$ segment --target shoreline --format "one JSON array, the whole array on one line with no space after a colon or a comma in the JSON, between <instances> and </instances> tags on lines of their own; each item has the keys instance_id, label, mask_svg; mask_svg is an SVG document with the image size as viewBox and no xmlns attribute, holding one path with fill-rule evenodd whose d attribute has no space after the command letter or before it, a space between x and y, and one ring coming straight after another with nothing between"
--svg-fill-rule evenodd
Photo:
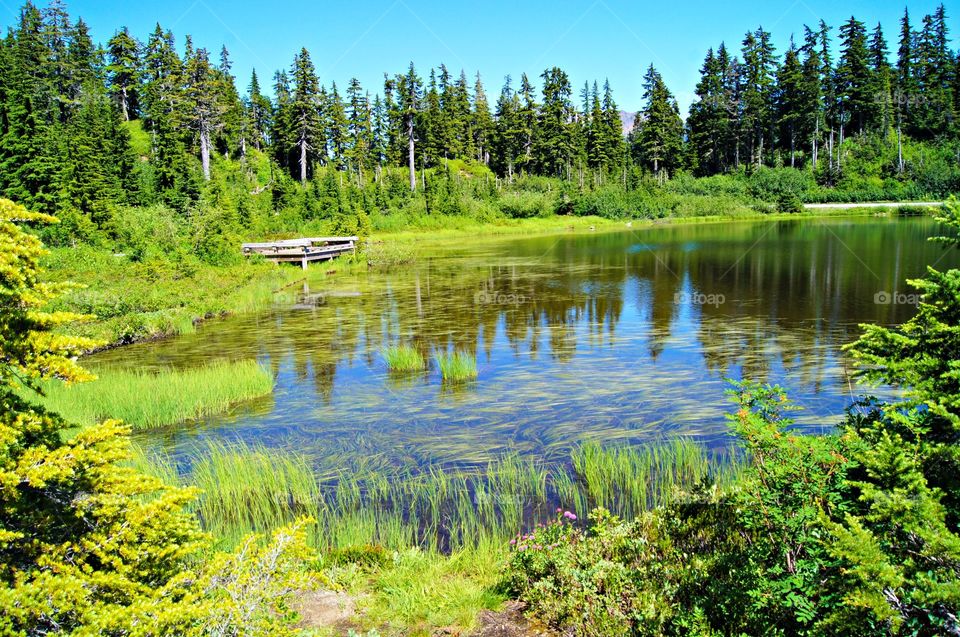
<instances>
[{"instance_id":1,"label":"shoreline","mask_svg":"<svg viewBox=\"0 0 960 637\"><path fill-rule=\"evenodd\" d=\"M598 217L559 216L514 220L507 223L470 223L457 228L409 229L397 232L372 233L367 240L372 243L416 250L443 247L466 238L476 241L494 241L515 238L530 238L566 235L601 234L701 224L867 217L872 215L889 216L892 209L907 206L919 208L931 207L928 202L914 202L908 204L894 203L882 205L876 203L835 205L831 204L808 204L804 211L795 213L746 212L741 214L614 220ZM325 271L317 275L288 276L279 266L252 277L230 291L229 296L234 297L235 305L213 297L204 297L204 312L195 316L184 316L184 307L170 309L179 311L181 320L165 322L135 336L127 332L120 338L112 338L106 333L94 335L105 343L91 352L84 353L84 357L108 350L175 337L192 330L206 322L248 311L263 304L270 304L277 293L304 280L322 280L365 268L365 261L350 262L353 257L328 261L333 271ZM109 330L119 317L110 317L99 323L103 331ZM150 313L134 312L127 316L134 324ZM260 299L250 304L249 294ZM403 268L405 263L387 267ZM207 271L216 271L212 265Z\"/></svg>"}]
</instances>

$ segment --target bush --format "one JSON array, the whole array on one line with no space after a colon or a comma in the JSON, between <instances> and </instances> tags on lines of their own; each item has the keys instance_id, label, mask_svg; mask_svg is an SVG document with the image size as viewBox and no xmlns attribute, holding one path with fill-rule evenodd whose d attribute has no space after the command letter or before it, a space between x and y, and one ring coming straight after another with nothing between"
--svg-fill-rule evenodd
<instances>
[{"instance_id":1,"label":"bush","mask_svg":"<svg viewBox=\"0 0 960 637\"><path fill-rule=\"evenodd\" d=\"M547 217L554 213L556 205L555 196L548 192L524 191L507 191L502 194L497 202L501 212L508 217L515 218Z\"/></svg>"}]
</instances>

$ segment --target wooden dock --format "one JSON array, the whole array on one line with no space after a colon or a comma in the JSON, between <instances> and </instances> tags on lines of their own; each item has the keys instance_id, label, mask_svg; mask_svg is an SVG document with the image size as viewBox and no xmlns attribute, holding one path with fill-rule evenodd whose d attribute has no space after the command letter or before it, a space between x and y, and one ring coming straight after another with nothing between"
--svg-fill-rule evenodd
<instances>
[{"instance_id":1,"label":"wooden dock","mask_svg":"<svg viewBox=\"0 0 960 637\"><path fill-rule=\"evenodd\" d=\"M355 251L358 237L320 237L293 239L259 243L242 243L242 251L245 256L258 254L277 262L299 263L304 270L310 262L328 260L345 253Z\"/></svg>"}]
</instances>

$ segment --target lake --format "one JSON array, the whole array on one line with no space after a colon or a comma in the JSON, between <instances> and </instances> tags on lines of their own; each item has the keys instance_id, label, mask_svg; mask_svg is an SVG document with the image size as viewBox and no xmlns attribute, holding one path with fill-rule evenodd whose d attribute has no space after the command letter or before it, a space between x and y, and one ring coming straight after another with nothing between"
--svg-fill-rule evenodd
<instances>
[{"instance_id":1,"label":"lake","mask_svg":"<svg viewBox=\"0 0 960 637\"><path fill-rule=\"evenodd\" d=\"M181 458L213 441L258 444L308 455L320 472L346 467L476 468L508 452L548 462L566 462L571 446L584 442L640 443L683 435L721 451L731 444L726 425L728 379L746 378L783 385L802 410L795 415L798 428L810 433L830 430L856 395L872 390L855 385L851 363L841 347L858 337L860 323L896 324L910 317L916 305L905 279L922 276L927 264L958 266L959 259L926 239L938 229L932 219L863 217L654 226L614 232L450 242L419 246L416 264L389 270L316 277L281 294L271 311L206 322L194 334L107 351L92 358L91 363L149 368L194 366L220 359L258 359L274 371L277 383L271 397L242 404L226 415L136 435L140 444ZM476 354L479 378L459 387L443 384L433 356L454 349ZM411 376L389 373L381 353L387 345L411 344L432 360L429 371Z\"/></svg>"}]
</instances>

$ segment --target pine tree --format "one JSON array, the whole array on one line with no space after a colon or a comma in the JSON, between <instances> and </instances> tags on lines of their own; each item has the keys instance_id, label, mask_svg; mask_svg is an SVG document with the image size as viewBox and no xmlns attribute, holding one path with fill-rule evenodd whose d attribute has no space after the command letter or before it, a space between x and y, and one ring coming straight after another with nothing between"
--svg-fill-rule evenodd
<instances>
[{"instance_id":1,"label":"pine tree","mask_svg":"<svg viewBox=\"0 0 960 637\"><path fill-rule=\"evenodd\" d=\"M346 169L348 160L349 130L349 125L344 104L335 82L333 82L329 93L323 101L328 143L332 164L339 169Z\"/></svg>"},{"instance_id":2,"label":"pine tree","mask_svg":"<svg viewBox=\"0 0 960 637\"><path fill-rule=\"evenodd\" d=\"M271 127L272 111L272 106L269 100L262 93L255 68L252 72L246 104L247 120L247 129L249 137L255 149L262 150L269 140L269 132Z\"/></svg>"},{"instance_id":3,"label":"pine tree","mask_svg":"<svg viewBox=\"0 0 960 637\"><path fill-rule=\"evenodd\" d=\"M790 153L790 166L795 167L796 150L802 134L802 128L804 121L808 121L805 106L803 80L803 72L798 51L791 40L782 65L778 71L777 80L776 106L778 125L781 139L785 141L785 147Z\"/></svg>"},{"instance_id":4,"label":"pine tree","mask_svg":"<svg viewBox=\"0 0 960 637\"><path fill-rule=\"evenodd\" d=\"M603 88L603 97L601 107L602 111L600 125L600 136L604 150L604 154L606 158L605 170L612 170L622 163L625 148L623 132L619 109L613 97L613 91L608 80L605 80Z\"/></svg>"},{"instance_id":5,"label":"pine tree","mask_svg":"<svg viewBox=\"0 0 960 637\"><path fill-rule=\"evenodd\" d=\"M752 164L759 166L764 163L764 150L772 147L774 122L774 99L776 62L770 34L759 27L755 32L748 32L743 42L743 91L742 126L748 137L749 150Z\"/></svg>"},{"instance_id":6,"label":"pine tree","mask_svg":"<svg viewBox=\"0 0 960 637\"><path fill-rule=\"evenodd\" d=\"M513 90L511 84L511 78L508 74L506 78L496 105L495 116L495 125L492 142L493 154L493 167L499 173L505 175L512 182L515 167L522 158L526 138L521 118L521 105L519 97Z\"/></svg>"},{"instance_id":7,"label":"pine tree","mask_svg":"<svg viewBox=\"0 0 960 637\"><path fill-rule=\"evenodd\" d=\"M411 191L416 190L416 173L415 158L416 132L415 125L421 100L422 82L417 75L414 65L411 61L407 73L396 77L395 84L398 96L396 108L398 115L395 119L402 124L403 132L407 145L407 157L410 187Z\"/></svg>"},{"instance_id":8,"label":"pine tree","mask_svg":"<svg viewBox=\"0 0 960 637\"><path fill-rule=\"evenodd\" d=\"M140 63L140 45L130 34L125 26L111 38L108 43L109 62L107 69L108 78L111 96L119 106L124 122L137 118L139 108L137 95L138 85L138 70Z\"/></svg>"},{"instance_id":9,"label":"pine tree","mask_svg":"<svg viewBox=\"0 0 960 637\"><path fill-rule=\"evenodd\" d=\"M369 98L364 92L358 79L352 78L347 91L347 116L349 139L349 146L348 155L350 167L356 171L362 181L364 171L373 163L372 157L373 137L373 128Z\"/></svg>"},{"instance_id":10,"label":"pine tree","mask_svg":"<svg viewBox=\"0 0 960 637\"><path fill-rule=\"evenodd\" d=\"M218 103L217 80L214 71L210 64L209 55L205 49L199 48L186 61L185 69L186 87L185 93L189 110L189 124L197 136L204 179L210 181L210 158L213 137L222 126L223 107Z\"/></svg>"},{"instance_id":11,"label":"pine tree","mask_svg":"<svg viewBox=\"0 0 960 637\"><path fill-rule=\"evenodd\" d=\"M571 95L571 88L567 73L556 67L544 71L541 77L543 81L543 99L533 136L533 158L538 171L542 174L561 177L568 171L574 154L573 129L574 110L570 101Z\"/></svg>"},{"instance_id":12,"label":"pine tree","mask_svg":"<svg viewBox=\"0 0 960 637\"><path fill-rule=\"evenodd\" d=\"M644 77L644 108L636 118L632 135L633 154L639 164L648 166L657 177L662 180L666 179L670 172L682 166L683 148L683 125L677 104L658 71L651 64Z\"/></svg>"},{"instance_id":13,"label":"pine tree","mask_svg":"<svg viewBox=\"0 0 960 637\"><path fill-rule=\"evenodd\" d=\"M378 94L375 95L371 114L372 120L372 135L373 143L371 149L371 156L373 161L379 169L388 161L390 136L389 131L389 118L386 104Z\"/></svg>"},{"instance_id":14,"label":"pine tree","mask_svg":"<svg viewBox=\"0 0 960 637\"><path fill-rule=\"evenodd\" d=\"M471 116L471 127L476 160L485 164L489 164L494 124L485 90L478 71L475 78L473 102Z\"/></svg>"},{"instance_id":15,"label":"pine tree","mask_svg":"<svg viewBox=\"0 0 960 637\"><path fill-rule=\"evenodd\" d=\"M534 132L537 126L537 117L538 109L533 86L527 75L523 72L519 88L520 106L518 112L518 117L522 132L523 156L522 165L526 166L532 163L533 157L533 146Z\"/></svg>"},{"instance_id":16,"label":"pine tree","mask_svg":"<svg viewBox=\"0 0 960 637\"><path fill-rule=\"evenodd\" d=\"M289 102L290 126L289 138L294 144L297 150L297 164L300 182L305 185L310 174L312 159L316 156L321 145L326 146L323 134L323 124L318 110L319 84L310 55L306 48L302 48L300 52L295 58L291 72L293 87Z\"/></svg>"},{"instance_id":17,"label":"pine tree","mask_svg":"<svg viewBox=\"0 0 960 637\"><path fill-rule=\"evenodd\" d=\"M870 125L879 131L882 135L886 135L892 126L894 109L893 102L893 71L888 59L889 52L881 26L878 22L871 37L869 48L870 80L870 91L872 106L870 114Z\"/></svg>"},{"instance_id":18,"label":"pine tree","mask_svg":"<svg viewBox=\"0 0 960 637\"><path fill-rule=\"evenodd\" d=\"M723 145L728 135L728 122L724 86L724 75L721 61L710 47L700 70L701 76L695 88L696 99L690 107L688 121L690 132L691 151L694 158L697 172L704 175L714 174L726 169Z\"/></svg>"},{"instance_id":19,"label":"pine tree","mask_svg":"<svg viewBox=\"0 0 960 637\"><path fill-rule=\"evenodd\" d=\"M852 17L840 27L841 47L841 55L835 73L836 94L840 110L839 121L841 128L848 123L861 134L865 131L870 116L872 103L871 86L866 30L863 23Z\"/></svg>"}]
</instances>

